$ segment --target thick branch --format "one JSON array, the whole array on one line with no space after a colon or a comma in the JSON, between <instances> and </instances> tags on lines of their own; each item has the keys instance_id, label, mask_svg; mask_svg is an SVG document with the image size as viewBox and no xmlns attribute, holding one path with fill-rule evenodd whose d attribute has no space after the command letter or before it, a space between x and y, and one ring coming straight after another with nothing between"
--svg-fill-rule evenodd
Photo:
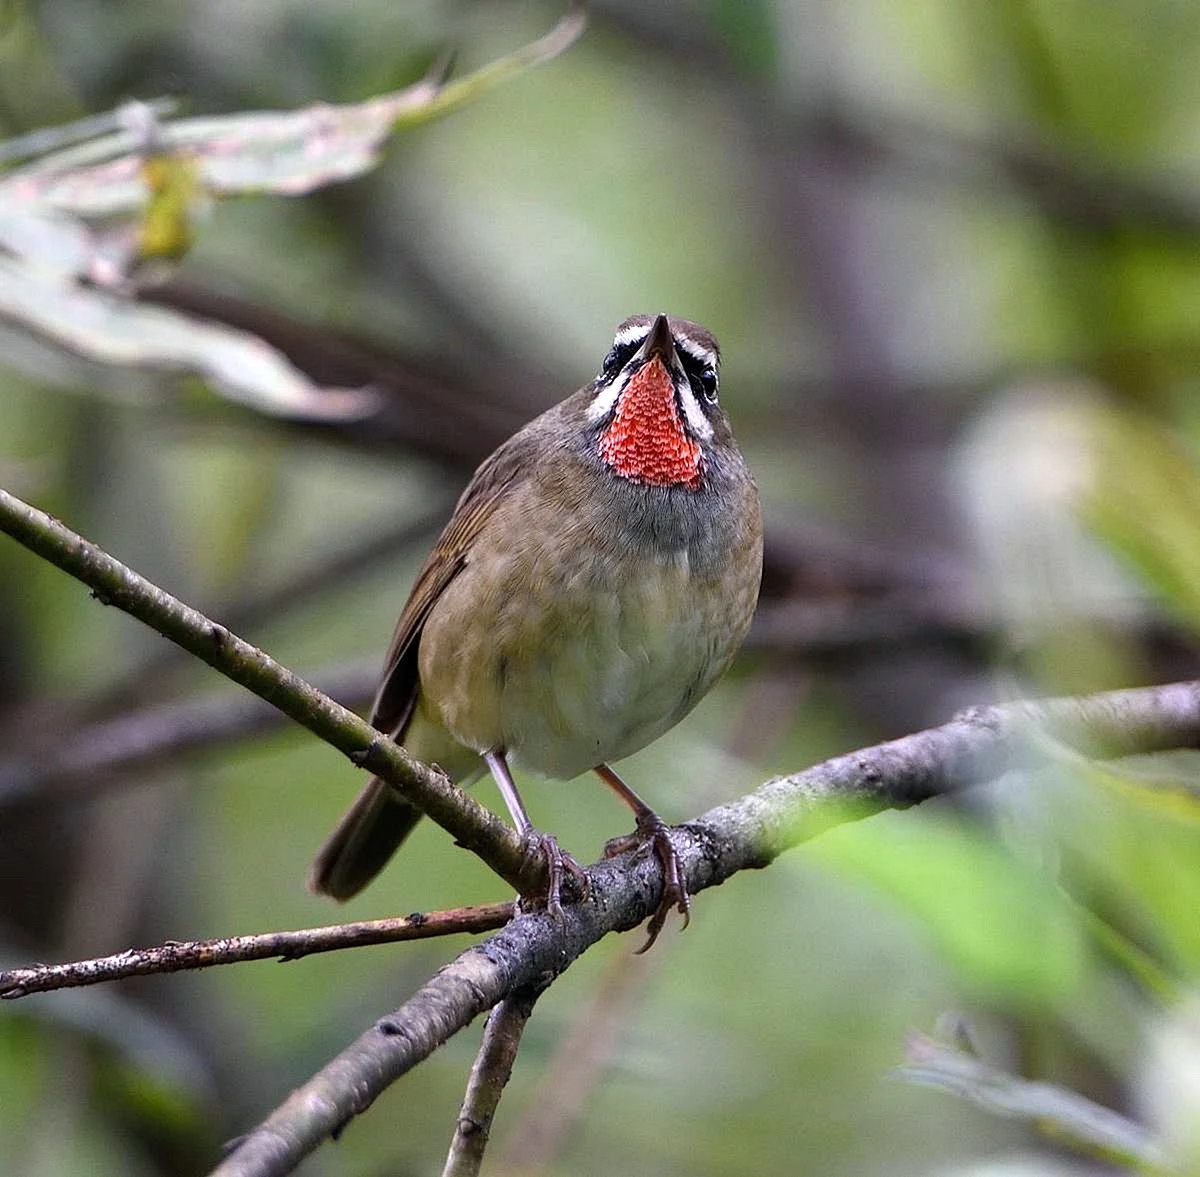
<instances>
[{"instance_id":1,"label":"thick branch","mask_svg":"<svg viewBox=\"0 0 1200 1177\"><path fill-rule=\"evenodd\" d=\"M902 808L1036 763L1038 743L1049 737L1096 756L1118 756L1200 746L1200 683L1190 682L1089 696L973 709L940 727L834 759L798 774L774 779L747 796L713 810L672 832L691 894L719 884L741 869L764 867L781 852L838 824L889 808ZM626 855L591 867L589 900L565 907L559 920L540 912L519 916L495 935L464 952L391 1015L383 1019L296 1092L228 1155L213 1177L271 1177L291 1171L300 1160L366 1108L388 1086L494 1003L528 986L547 984L603 935L636 927L656 909L663 880L653 855L640 859Z\"/></svg>"},{"instance_id":2,"label":"thick branch","mask_svg":"<svg viewBox=\"0 0 1200 1177\"><path fill-rule=\"evenodd\" d=\"M1081 698L974 709L942 727L827 762L803 773L771 780L749 796L711 811L674 833L689 891L694 894L745 868L766 866L781 851L842 822L890 807L904 807L1030 763L1030 736L1049 736L1101 757L1200 745L1200 683L1183 683ZM567 907L557 919L542 913L522 916L450 964L389 1018L385 1018L285 1102L262 1126L245 1138L216 1171L226 1177L284 1173L369 1105L383 1089L485 1010L518 991L545 986L601 936L638 925L655 910L663 882L655 858L622 856L593 866L589 901ZM222 627L163 592L50 517L0 490L0 529L92 587L99 600L118 605L275 706L397 787L512 883L527 886L519 840L503 823L355 716Z\"/></svg>"},{"instance_id":3,"label":"thick branch","mask_svg":"<svg viewBox=\"0 0 1200 1177\"><path fill-rule=\"evenodd\" d=\"M97 599L129 613L236 682L244 686L394 787L516 888L525 892L537 886L541 866L523 856L521 840L504 822L456 787L442 774L421 763L353 713L328 698L255 647L232 634L228 629L174 598L50 516L0 489L0 530L89 586Z\"/></svg>"}]
</instances>

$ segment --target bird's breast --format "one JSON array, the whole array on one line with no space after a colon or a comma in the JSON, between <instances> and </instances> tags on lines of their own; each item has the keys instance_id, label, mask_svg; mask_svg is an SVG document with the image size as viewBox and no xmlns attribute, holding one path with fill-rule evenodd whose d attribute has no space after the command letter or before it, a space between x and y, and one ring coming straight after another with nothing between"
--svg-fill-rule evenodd
<instances>
[{"instance_id":1,"label":"bird's breast","mask_svg":"<svg viewBox=\"0 0 1200 1177\"><path fill-rule=\"evenodd\" d=\"M419 648L422 698L457 739L478 751L502 747L520 764L545 775L567 780L597 764L630 755L656 738L686 714L727 666L747 629L757 593L758 575L754 554L729 550L719 559L706 552L703 560L668 527L663 542L637 543L618 528L586 515L527 509L520 518L498 516L475 544L464 567L443 593L427 620Z\"/></svg>"}]
</instances>

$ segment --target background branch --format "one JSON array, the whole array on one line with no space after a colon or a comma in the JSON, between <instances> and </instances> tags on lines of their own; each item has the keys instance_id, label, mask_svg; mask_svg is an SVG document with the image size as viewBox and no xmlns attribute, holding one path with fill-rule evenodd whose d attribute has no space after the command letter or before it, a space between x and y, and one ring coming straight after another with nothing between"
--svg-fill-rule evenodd
<instances>
[{"instance_id":1,"label":"background branch","mask_svg":"<svg viewBox=\"0 0 1200 1177\"><path fill-rule=\"evenodd\" d=\"M132 772L194 752L283 728L289 718L277 708L240 692L225 692L136 708L125 714L75 727L54 723L51 743L39 727L26 741L28 746L17 756L0 761L0 808L33 803L51 803L66 794L92 797L134 779ZM316 675L319 690L347 706L368 704L379 674L377 658Z\"/></svg>"},{"instance_id":2,"label":"background branch","mask_svg":"<svg viewBox=\"0 0 1200 1177\"><path fill-rule=\"evenodd\" d=\"M769 781L753 794L705 814L676 833L691 894L720 883L740 869L764 866L785 849L836 825L887 807L903 807L999 774L1030 760L1029 734L1040 733L1104 756L1195 746L1200 740L1200 686L1183 683L1081 698L973 709L945 726L827 762L806 772ZM523 988L547 983L607 932L635 927L654 910L661 884L656 862L625 857L592 867L590 901L568 907L561 921L539 914L523 916L443 970L402 1007L340 1055L239 1145L216 1172L242 1175L283 1173L370 1103L388 1085L484 1010ZM423 808L450 811L455 836L480 837L470 809L480 809L490 824L501 823L464 797L466 820L454 804L450 785L256 649L155 587L51 518L0 490L0 528L91 586L97 595L140 618L348 753L388 768ZM516 837L503 826L508 844Z\"/></svg>"},{"instance_id":3,"label":"background branch","mask_svg":"<svg viewBox=\"0 0 1200 1177\"><path fill-rule=\"evenodd\" d=\"M432 500L416 517L394 526L364 534L358 541L321 558L311 564L292 570L276 584L238 597L202 607L208 616L221 616L228 627L242 634L316 603L332 589L352 582L407 549L431 543L454 502L450 495L432 495ZM190 663L184 651L169 645L86 701L87 717L95 719L160 697L164 680L175 669ZM379 668L374 666L366 690L368 699L373 691ZM339 692L323 688L336 696Z\"/></svg>"},{"instance_id":4,"label":"background branch","mask_svg":"<svg viewBox=\"0 0 1200 1177\"><path fill-rule=\"evenodd\" d=\"M990 1065L966 1051L954 1048L925 1035L911 1035L908 1045L908 1063L895 1071L897 1076L911 1083L938 1088L968 1100L994 1114L1025 1121L1037 1131L1085 1155L1153 1177L1167 1177L1180 1171L1169 1164L1161 1147L1145 1127L1068 1089L1048 1083L1028 1081Z\"/></svg>"}]
</instances>

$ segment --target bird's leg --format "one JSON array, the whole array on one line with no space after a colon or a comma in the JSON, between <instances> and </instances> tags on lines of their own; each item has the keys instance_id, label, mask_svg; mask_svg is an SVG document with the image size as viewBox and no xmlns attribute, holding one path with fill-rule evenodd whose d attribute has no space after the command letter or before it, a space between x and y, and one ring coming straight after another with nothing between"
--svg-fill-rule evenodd
<instances>
[{"instance_id":1,"label":"bird's leg","mask_svg":"<svg viewBox=\"0 0 1200 1177\"><path fill-rule=\"evenodd\" d=\"M543 902L548 912L558 918L562 917L561 900L561 887L564 871L575 879L584 898L588 894L588 880L584 868L571 856L560 849L553 835L537 830L529 818L512 777L503 750L494 750L484 753L484 758L505 802L517 831L525 842L530 854L540 856L545 862L547 870L547 887ZM544 897L537 895L521 897L542 903Z\"/></svg>"},{"instance_id":2,"label":"bird's leg","mask_svg":"<svg viewBox=\"0 0 1200 1177\"><path fill-rule=\"evenodd\" d=\"M672 907L683 916L683 928L687 927L690 920L690 899L679 858L671 840L668 826L607 764L595 766L594 771L634 812L637 830L632 834L612 839L605 846L605 857L614 857L636 846L643 854L652 849L662 866L664 875L663 897L647 925L648 939L637 953L644 953L654 944Z\"/></svg>"}]
</instances>

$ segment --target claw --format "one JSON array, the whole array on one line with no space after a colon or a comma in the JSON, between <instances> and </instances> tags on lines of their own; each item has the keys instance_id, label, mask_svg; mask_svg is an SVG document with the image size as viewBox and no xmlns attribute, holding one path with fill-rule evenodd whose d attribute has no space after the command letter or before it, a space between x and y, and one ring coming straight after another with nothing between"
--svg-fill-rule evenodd
<instances>
[{"instance_id":1,"label":"claw","mask_svg":"<svg viewBox=\"0 0 1200 1177\"><path fill-rule=\"evenodd\" d=\"M691 899L685 884L680 860L671 840L669 827L652 810L638 815L636 832L612 839L605 846L604 854L607 859L633 849L639 857L652 851L662 865L664 880L663 893L657 908L647 923L647 941L635 952L642 955L651 948L659 936L672 909L677 911L683 916L682 931L690 924Z\"/></svg>"},{"instance_id":2,"label":"claw","mask_svg":"<svg viewBox=\"0 0 1200 1177\"><path fill-rule=\"evenodd\" d=\"M569 875L575 882L584 900L590 895L590 883L585 869L569 854L561 850L554 835L531 829L526 834L526 852L529 857L541 857L545 864L547 875L547 885L544 893L537 892L521 896L522 907L527 903L533 908L542 907L559 921L563 918L561 899L561 891L564 874Z\"/></svg>"}]
</instances>

